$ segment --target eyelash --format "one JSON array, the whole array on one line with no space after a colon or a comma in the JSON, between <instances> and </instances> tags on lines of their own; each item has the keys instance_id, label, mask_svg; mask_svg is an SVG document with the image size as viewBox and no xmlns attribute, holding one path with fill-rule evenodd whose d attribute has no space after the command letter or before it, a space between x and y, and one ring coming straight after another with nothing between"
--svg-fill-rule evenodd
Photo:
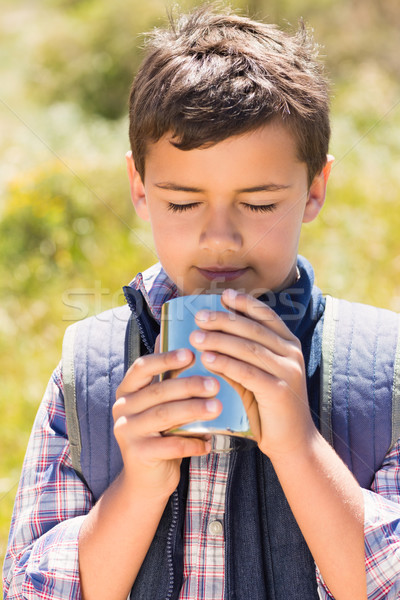
<instances>
[{"instance_id":1,"label":"eyelash","mask_svg":"<svg viewBox=\"0 0 400 600\"><path fill-rule=\"evenodd\" d=\"M172 211L173 212L182 212L190 210L196 207L198 203L182 204L183 205L178 204L168 203L168 210Z\"/></svg>"},{"instance_id":2,"label":"eyelash","mask_svg":"<svg viewBox=\"0 0 400 600\"><path fill-rule=\"evenodd\" d=\"M168 203L168 210L172 212L183 212L191 210L195 208L199 203L179 204ZM258 205L244 204L244 206L252 212L260 212L265 213L274 211L276 207L276 204L264 205Z\"/></svg>"},{"instance_id":3,"label":"eyelash","mask_svg":"<svg viewBox=\"0 0 400 600\"><path fill-rule=\"evenodd\" d=\"M255 212L263 212L263 213L267 212L271 212L275 210L276 206L276 204L264 205L253 205L247 204L245 205L250 211Z\"/></svg>"}]
</instances>

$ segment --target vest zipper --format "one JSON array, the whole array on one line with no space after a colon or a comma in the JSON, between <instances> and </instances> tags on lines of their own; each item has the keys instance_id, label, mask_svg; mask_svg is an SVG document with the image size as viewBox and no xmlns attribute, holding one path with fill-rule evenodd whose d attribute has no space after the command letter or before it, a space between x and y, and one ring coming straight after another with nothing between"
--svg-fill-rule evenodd
<instances>
[{"instance_id":1,"label":"vest zipper","mask_svg":"<svg viewBox=\"0 0 400 600\"><path fill-rule=\"evenodd\" d=\"M153 353L154 349L150 345L148 342L148 339L152 339L152 333L146 325L146 320L145 323L145 328L143 325L136 311L136 304L134 295L130 293L131 289L126 285L123 289L125 298L132 313L136 320L141 338L145 346L149 353Z\"/></svg>"},{"instance_id":2,"label":"vest zipper","mask_svg":"<svg viewBox=\"0 0 400 600\"><path fill-rule=\"evenodd\" d=\"M176 489L172 495L172 518L170 527L168 532L167 541L167 558L169 570L169 581L167 595L165 600L171 600L174 589L174 571L173 556L172 539L178 520L179 503L178 498L178 493Z\"/></svg>"}]
</instances>

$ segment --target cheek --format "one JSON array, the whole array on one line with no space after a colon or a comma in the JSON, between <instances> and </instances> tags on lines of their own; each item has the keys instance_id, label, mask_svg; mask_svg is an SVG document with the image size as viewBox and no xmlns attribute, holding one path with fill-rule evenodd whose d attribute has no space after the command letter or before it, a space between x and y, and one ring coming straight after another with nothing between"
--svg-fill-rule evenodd
<instances>
[{"instance_id":1,"label":"cheek","mask_svg":"<svg viewBox=\"0 0 400 600\"><path fill-rule=\"evenodd\" d=\"M290 261L297 250L300 231L300 226L297 220L290 218L291 215L284 216L280 215L272 221L272 219L257 228L253 228L252 234L248 239L251 243L252 248L251 253L256 255L271 266L271 261L280 267L290 258Z\"/></svg>"},{"instance_id":2,"label":"cheek","mask_svg":"<svg viewBox=\"0 0 400 600\"><path fill-rule=\"evenodd\" d=\"M174 219L171 215L164 212L160 214L152 216L151 221L153 236L161 241L167 241L169 244L174 245L181 246L180 240L194 238L195 232L195 223L187 221L183 219Z\"/></svg>"},{"instance_id":3,"label":"cheek","mask_svg":"<svg viewBox=\"0 0 400 600\"><path fill-rule=\"evenodd\" d=\"M184 227L180 224L178 225L171 220L161 217L152 219L151 223L152 227L153 237L158 256L161 260L164 259L182 260L183 256L182 253L183 249L189 249L190 240L194 241L195 237L191 235L191 231L189 226Z\"/></svg>"},{"instance_id":4,"label":"cheek","mask_svg":"<svg viewBox=\"0 0 400 600\"><path fill-rule=\"evenodd\" d=\"M247 230L245 234L247 239L251 241L252 245L256 244L262 252L263 247L268 247L270 252L275 247L282 245L287 228L284 222L286 219L278 216L264 220L260 220L257 224L252 223L252 227Z\"/></svg>"},{"instance_id":5,"label":"cheek","mask_svg":"<svg viewBox=\"0 0 400 600\"><path fill-rule=\"evenodd\" d=\"M287 213L280 216L280 218L276 219L275 223L271 224L270 231L272 235L280 246L283 247L287 245L290 247L297 242L300 234L302 222L302 217L296 209L297 208L288 209Z\"/></svg>"}]
</instances>

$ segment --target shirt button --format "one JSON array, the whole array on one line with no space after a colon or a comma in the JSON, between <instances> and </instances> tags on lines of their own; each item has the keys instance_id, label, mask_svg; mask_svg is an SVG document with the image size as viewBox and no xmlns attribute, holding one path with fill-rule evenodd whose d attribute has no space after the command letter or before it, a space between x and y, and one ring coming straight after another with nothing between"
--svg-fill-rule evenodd
<instances>
[{"instance_id":1,"label":"shirt button","mask_svg":"<svg viewBox=\"0 0 400 600\"><path fill-rule=\"evenodd\" d=\"M210 523L208 528L211 535L215 535L214 536L223 534L223 525L220 521L216 520Z\"/></svg>"}]
</instances>

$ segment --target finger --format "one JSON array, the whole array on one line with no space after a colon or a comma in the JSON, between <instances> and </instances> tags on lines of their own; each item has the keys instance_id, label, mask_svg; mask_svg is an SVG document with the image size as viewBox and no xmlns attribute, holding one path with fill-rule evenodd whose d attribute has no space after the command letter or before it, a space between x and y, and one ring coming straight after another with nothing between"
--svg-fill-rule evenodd
<instances>
[{"instance_id":1,"label":"finger","mask_svg":"<svg viewBox=\"0 0 400 600\"><path fill-rule=\"evenodd\" d=\"M136 452L137 451L143 462L149 462L170 460L194 456L199 456L207 454L211 451L211 441L195 437L188 437L172 435L170 436L161 436L138 441Z\"/></svg>"},{"instance_id":2,"label":"finger","mask_svg":"<svg viewBox=\"0 0 400 600\"><path fill-rule=\"evenodd\" d=\"M189 349L183 348L174 351L158 354L151 354L137 358L128 370L116 393L117 398L141 389L151 383L156 375L160 375L169 371L178 370L188 367L194 361L194 355Z\"/></svg>"},{"instance_id":3,"label":"finger","mask_svg":"<svg viewBox=\"0 0 400 600\"><path fill-rule=\"evenodd\" d=\"M207 369L235 382L239 384L245 389L250 391L256 396L258 402L261 398L278 400L290 391L292 395L302 399L304 375L302 368L301 363L293 363L289 368L285 368L284 373L281 377L238 359L212 352L203 352L201 359Z\"/></svg>"},{"instance_id":4,"label":"finger","mask_svg":"<svg viewBox=\"0 0 400 600\"><path fill-rule=\"evenodd\" d=\"M283 321L275 311L265 303L250 295L238 292L232 289L225 289L222 295L222 301L226 308L230 309L248 316L257 321L267 326L285 339L292 340L294 336Z\"/></svg>"},{"instance_id":5,"label":"finger","mask_svg":"<svg viewBox=\"0 0 400 600\"><path fill-rule=\"evenodd\" d=\"M270 385L277 382L278 378L267 370L261 369L257 366L229 356L212 352L204 352L201 357L203 364L211 371L219 374L225 378L238 384L256 395L261 394L265 395Z\"/></svg>"},{"instance_id":6,"label":"finger","mask_svg":"<svg viewBox=\"0 0 400 600\"><path fill-rule=\"evenodd\" d=\"M115 429L123 427L125 431L125 436L132 440L138 437L146 437L163 432L197 421L212 420L221 412L222 408L221 402L215 398L206 399L194 398L189 400L169 402L152 407L144 411L129 418L123 416L115 422Z\"/></svg>"},{"instance_id":7,"label":"finger","mask_svg":"<svg viewBox=\"0 0 400 600\"><path fill-rule=\"evenodd\" d=\"M279 377L284 376L287 368L287 361L285 357L250 339L238 337L230 334L226 334L219 332L215 332L194 331L189 338L194 347L201 351L206 352L206 351L220 354L235 358L240 357L240 360Z\"/></svg>"},{"instance_id":8,"label":"finger","mask_svg":"<svg viewBox=\"0 0 400 600\"><path fill-rule=\"evenodd\" d=\"M206 397L215 396L219 390L219 383L215 378L198 376L185 377L169 379L159 382L153 383L137 391L119 397L114 404L113 409L114 419L122 415L128 416L136 414L154 406L176 400L182 400L195 397Z\"/></svg>"},{"instance_id":9,"label":"finger","mask_svg":"<svg viewBox=\"0 0 400 600\"><path fill-rule=\"evenodd\" d=\"M267 348L284 357L289 351L289 340L283 337L267 325L251 318L237 313L228 313L220 311L214 312L203 310L197 313L195 318L198 325L203 329L224 332L255 343ZM191 336L190 341L197 348L198 346L192 342L196 340L195 336ZM294 337L291 333L290 343L293 343ZM202 336L195 334L199 341Z\"/></svg>"}]
</instances>

